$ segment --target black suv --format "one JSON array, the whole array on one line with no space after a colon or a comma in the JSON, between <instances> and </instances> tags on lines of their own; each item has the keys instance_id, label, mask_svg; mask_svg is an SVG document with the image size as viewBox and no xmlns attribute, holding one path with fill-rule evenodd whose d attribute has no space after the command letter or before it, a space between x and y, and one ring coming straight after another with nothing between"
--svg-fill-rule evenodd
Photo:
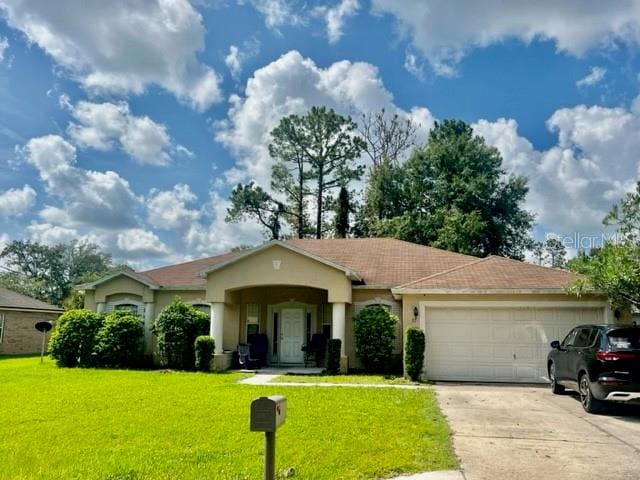
<instances>
[{"instance_id":1,"label":"black suv","mask_svg":"<svg viewBox=\"0 0 640 480\"><path fill-rule=\"evenodd\" d=\"M605 401L640 403L640 326L583 325L572 329L562 342L556 341L551 342L552 351L548 355L548 372L552 391L556 394L564 393L565 387L578 391L583 408L590 413L601 411Z\"/></svg>"}]
</instances>

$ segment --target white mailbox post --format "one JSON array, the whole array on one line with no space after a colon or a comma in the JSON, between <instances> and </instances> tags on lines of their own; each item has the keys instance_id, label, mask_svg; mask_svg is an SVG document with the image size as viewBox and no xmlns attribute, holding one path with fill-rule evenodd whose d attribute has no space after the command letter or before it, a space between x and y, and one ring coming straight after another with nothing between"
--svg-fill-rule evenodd
<instances>
[{"instance_id":1,"label":"white mailbox post","mask_svg":"<svg viewBox=\"0 0 640 480\"><path fill-rule=\"evenodd\" d=\"M286 418L286 397L279 395L275 396L261 397L256 399L251 403L250 414L250 431L265 432L265 447L264 480L275 480L275 435L276 431L284 422Z\"/></svg>"}]
</instances>

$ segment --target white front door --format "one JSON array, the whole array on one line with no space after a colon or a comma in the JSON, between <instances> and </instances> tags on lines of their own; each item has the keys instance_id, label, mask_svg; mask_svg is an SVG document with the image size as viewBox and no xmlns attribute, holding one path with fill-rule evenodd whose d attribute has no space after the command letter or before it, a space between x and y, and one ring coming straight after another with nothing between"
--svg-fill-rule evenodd
<instances>
[{"instance_id":1,"label":"white front door","mask_svg":"<svg viewBox=\"0 0 640 480\"><path fill-rule=\"evenodd\" d=\"M282 317L280 362L285 363L302 363L304 358L303 353L301 349L304 341L304 310L301 308L282 308Z\"/></svg>"}]
</instances>

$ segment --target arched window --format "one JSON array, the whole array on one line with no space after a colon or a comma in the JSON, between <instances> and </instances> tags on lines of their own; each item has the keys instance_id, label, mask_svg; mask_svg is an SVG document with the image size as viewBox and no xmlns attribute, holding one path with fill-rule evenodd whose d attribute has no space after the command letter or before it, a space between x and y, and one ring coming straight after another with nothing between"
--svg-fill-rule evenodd
<instances>
[{"instance_id":1,"label":"arched window","mask_svg":"<svg viewBox=\"0 0 640 480\"><path fill-rule=\"evenodd\" d=\"M205 313L209 316L211 315L211 307L209 304L201 303L195 303L191 305L198 310L199 310Z\"/></svg>"}]
</instances>

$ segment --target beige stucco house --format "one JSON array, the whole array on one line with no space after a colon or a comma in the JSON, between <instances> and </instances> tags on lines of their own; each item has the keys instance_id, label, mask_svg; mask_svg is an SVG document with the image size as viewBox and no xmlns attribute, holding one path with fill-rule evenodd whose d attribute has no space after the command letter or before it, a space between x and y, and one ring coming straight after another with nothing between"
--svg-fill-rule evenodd
<instances>
[{"instance_id":1,"label":"beige stucco house","mask_svg":"<svg viewBox=\"0 0 640 480\"><path fill-rule=\"evenodd\" d=\"M376 304L384 305L399 317L394 354L401 356L405 329L412 325L426 332L426 374L430 379L456 380L542 382L547 375L545 360L550 341L564 336L573 326L584 323L607 323L617 321L604 296L592 295L577 298L566 293L564 287L575 279L572 273L493 256L481 259L388 238L271 241L255 248L140 272L122 271L81 287L86 293L86 307L102 312L117 308L131 308L144 318L149 349L155 345L149 327L156 315L177 295L211 315L210 333L216 341L215 363L220 368L228 367L237 344L246 340L248 332L265 333L269 340L269 359L270 364L293 365L303 363L302 346L314 332L342 340L342 367L358 366L352 332L352 316L362 308Z\"/></svg>"},{"instance_id":2,"label":"beige stucco house","mask_svg":"<svg viewBox=\"0 0 640 480\"><path fill-rule=\"evenodd\" d=\"M41 348L42 340L42 334L35 329L35 324L40 321L50 321L54 323L63 311L61 308L15 292L0 287L0 354L13 355L39 353Z\"/></svg>"}]
</instances>

